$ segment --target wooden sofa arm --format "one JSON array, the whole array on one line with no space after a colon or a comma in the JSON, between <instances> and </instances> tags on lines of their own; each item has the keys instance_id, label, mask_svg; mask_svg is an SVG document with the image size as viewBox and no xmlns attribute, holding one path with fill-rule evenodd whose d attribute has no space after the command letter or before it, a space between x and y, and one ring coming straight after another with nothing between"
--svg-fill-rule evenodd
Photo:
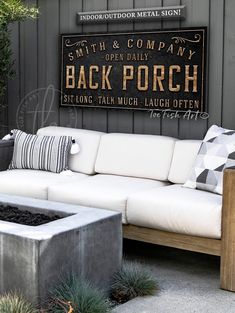
<instances>
[{"instance_id":1,"label":"wooden sofa arm","mask_svg":"<svg viewBox=\"0 0 235 313\"><path fill-rule=\"evenodd\" d=\"M0 171L3 171L7 169L10 163L12 158L14 145L14 141L12 140L0 140Z\"/></svg>"},{"instance_id":2,"label":"wooden sofa arm","mask_svg":"<svg viewBox=\"0 0 235 313\"><path fill-rule=\"evenodd\" d=\"M235 291L235 168L229 168L224 171L223 186L223 193L222 216L222 226L221 249L221 288L226 290Z\"/></svg>"}]
</instances>

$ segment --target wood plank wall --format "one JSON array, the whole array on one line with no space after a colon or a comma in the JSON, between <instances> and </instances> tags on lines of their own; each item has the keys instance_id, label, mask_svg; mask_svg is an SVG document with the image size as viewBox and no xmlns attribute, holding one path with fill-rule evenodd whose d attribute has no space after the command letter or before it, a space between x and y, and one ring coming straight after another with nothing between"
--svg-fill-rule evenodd
<instances>
[{"instance_id":1,"label":"wood plank wall","mask_svg":"<svg viewBox=\"0 0 235 313\"><path fill-rule=\"evenodd\" d=\"M38 5L40 9L40 17L37 22L28 21L24 23L13 25L11 29L12 35L12 45L14 53L16 69L16 78L9 83L8 94L8 103L9 107L8 118L9 129L18 127L27 131L35 132L38 127L49 125L69 126L111 132L119 132L167 135L185 139L190 138L199 139L203 137L208 127L215 123L224 127L235 129L235 21L234 17L235 9L235 0L229 0L97 0L26 0L27 3ZM59 108L58 103L59 92L53 94L49 89L47 97L40 91L52 85L59 89L59 33L97 32L102 31L111 32L115 31L142 30L190 26L208 26L208 78L207 91L209 119L192 120L164 119L150 119L148 112L129 111L113 109L71 108ZM76 25L76 12L80 11L133 8L138 8L174 5L186 4L187 10L187 18L183 21L145 22L92 25L80 26ZM36 93L29 93L36 89L40 90Z\"/></svg>"}]
</instances>

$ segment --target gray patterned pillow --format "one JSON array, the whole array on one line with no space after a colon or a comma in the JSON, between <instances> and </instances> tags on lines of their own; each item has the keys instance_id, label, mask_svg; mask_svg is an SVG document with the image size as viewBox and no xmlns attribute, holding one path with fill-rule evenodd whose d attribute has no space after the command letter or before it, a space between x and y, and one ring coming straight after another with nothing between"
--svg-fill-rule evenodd
<instances>
[{"instance_id":1,"label":"gray patterned pillow","mask_svg":"<svg viewBox=\"0 0 235 313\"><path fill-rule=\"evenodd\" d=\"M203 141L197 156L194 167L188 179L184 185L184 187L192 188L197 189L208 191L215 193L222 194L223 190L223 172L225 168L235 166L235 131L226 129L213 125L208 131Z\"/></svg>"},{"instance_id":2,"label":"gray patterned pillow","mask_svg":"<svg viewBox=\"0 0 235 313\"><path fill-rule=\"evenodd\" d=\"M72 144L72 137L68 136L47 136L26 134L25 132L18 130L13 130L14 145L14 149L13 156L9 169L30 169L50 171L55 173L59 173L64 170L68 169L68 157Z\"/></svg>"}]
</instances>

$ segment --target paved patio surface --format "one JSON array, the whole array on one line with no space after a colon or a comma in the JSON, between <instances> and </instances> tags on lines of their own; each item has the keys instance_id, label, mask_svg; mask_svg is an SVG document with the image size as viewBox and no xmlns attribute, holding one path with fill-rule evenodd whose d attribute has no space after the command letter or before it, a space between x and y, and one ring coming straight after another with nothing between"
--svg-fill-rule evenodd
<instances>
[{"instance_id":1,"label":"paved patio surface","mask_svg":"<svg viewBox=\"0 0 235 313\"><path fill-rule=\"evenodd\" d=\"M140 262L143 267L147 267L153 274L159 283L160 291L157 295L152 297L138 298L118 307L113 311L116 313L231 313L235 313L235 293L227 292L219 289L219 258L202 254L188 252L180 250L139 243L132 241L124 241L124 252L128 260L136 260Z\"/></svg>"}]
</instances>

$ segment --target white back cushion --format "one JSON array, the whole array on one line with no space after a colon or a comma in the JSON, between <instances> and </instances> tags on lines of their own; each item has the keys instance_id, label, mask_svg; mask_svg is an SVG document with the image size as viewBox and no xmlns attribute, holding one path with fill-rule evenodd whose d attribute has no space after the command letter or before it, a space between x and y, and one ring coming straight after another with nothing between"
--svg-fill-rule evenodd
<instances>
[{"instance_id":1,"label":"white back cushion","mask_svg":"<svg viewBox=\"0 0 235 313\"><path fill-rule=\"evenodd\" d=\"M98 153L95 169L97 173L118 175L153 179L167 181L173 153L175 141L176 139L162 136L127 134L118 134L114 133L112 134L107 134L102 136Z\"/></svg>"},{"instance_id":2,"label":"white back cushion","mask_svg":"<svg viewBox=\"0 0 235 313\"><path fill-rule=\"evenodd\" d=\"M96 158L101 136L103 135L103 133L89 130L69 128L65 127L50 126L48 127L42 128L38 130L37 134L44 135L66 135L71 136L78 141L80 148L80 152L77 154L69 156L69 169L73 171L91 175L95 173L94 169L95 163Z\"/></svg>"},{"instance_id":3,"label":"white back cushion","mask_svg":"<svg viewBox=\"0 0 235 313\"><path fill-rule=\"evenodd\" d=\"M170 182L180 184L184 184L186 181L191 171L193 166L202 141L196 140L180 140L175 143L175 145L174 152L172 162L168 179Z\"/></svg>"}]
</instances>

